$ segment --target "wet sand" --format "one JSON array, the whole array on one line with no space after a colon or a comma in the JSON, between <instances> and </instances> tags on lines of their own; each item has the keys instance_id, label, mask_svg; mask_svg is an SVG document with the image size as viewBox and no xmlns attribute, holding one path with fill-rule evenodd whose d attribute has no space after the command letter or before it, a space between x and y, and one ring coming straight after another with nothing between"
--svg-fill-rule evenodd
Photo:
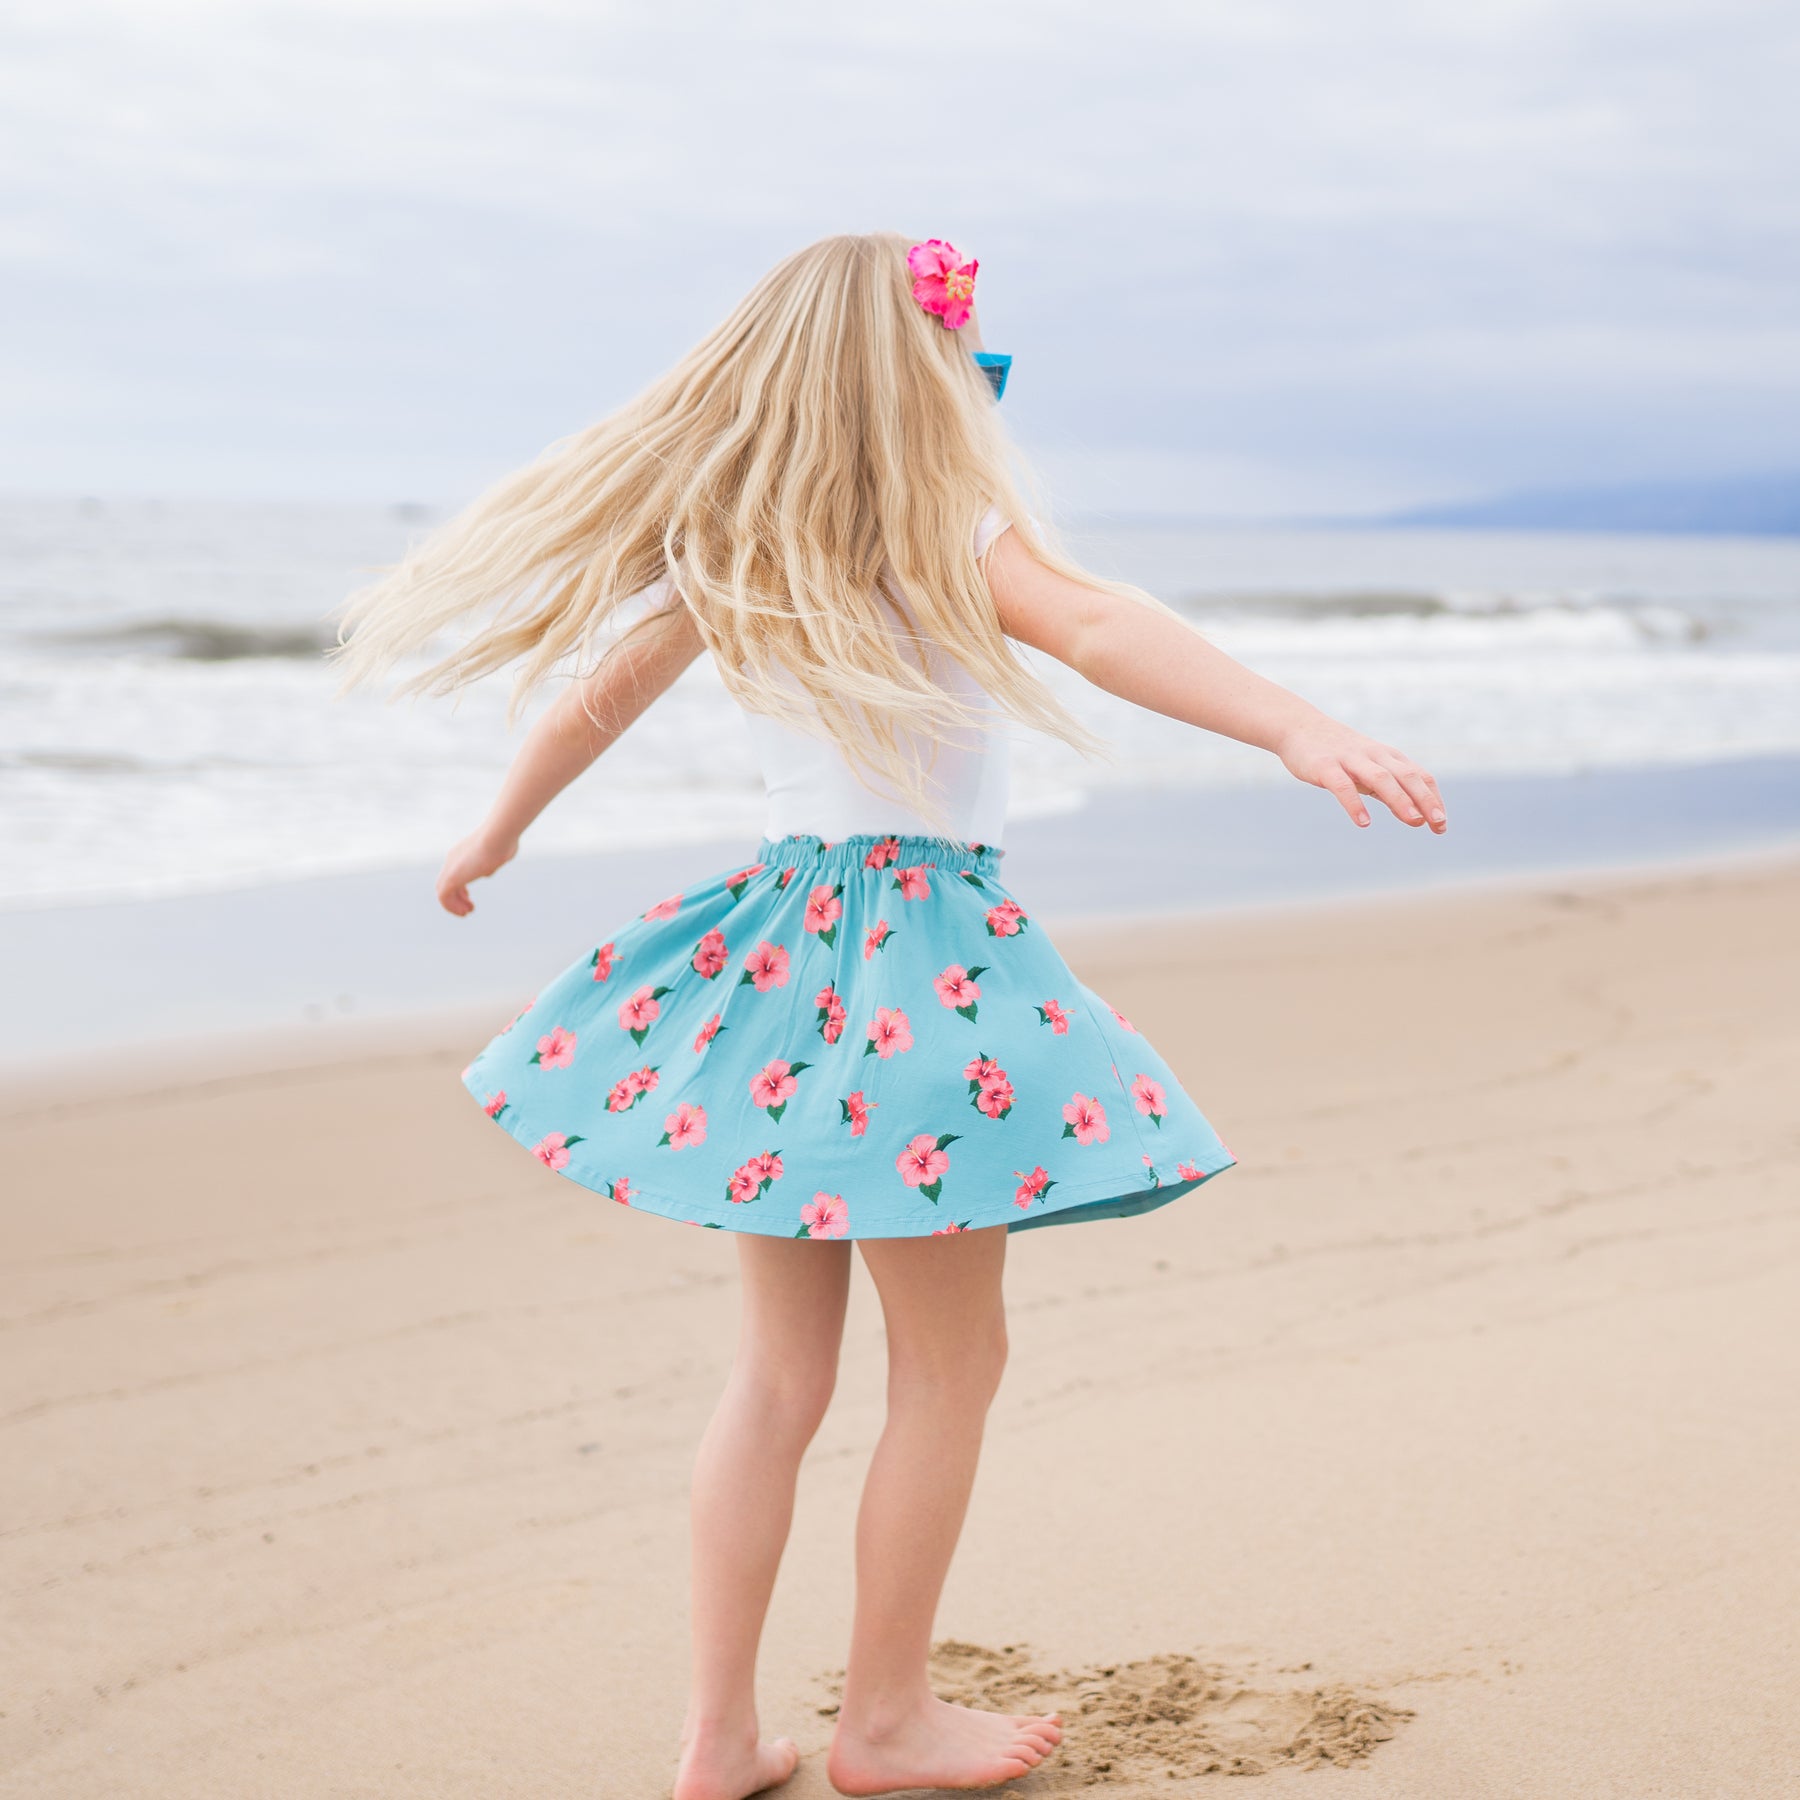
<instances>
[{"instance_id":1,"label":"wet sand","mask_svg":"<svg viewBox=\"0 0 1800 1800\"><path fill-rule=\"evenodd\" d=\"M1155 1215L1023 1235L1008 1249L1014 1350L971 1520L940 1618L945 1691L1063 1696L1070 1753L1012 1790L1024 1795L1214 1793L1232 1756L1263 1769L1251 1792L1413 1800L1791 1795L1799 1759L1800 1573L1791 1549L1800 1490L1800 858L1223 916L1062 929L1074 966L1162 1047L1241 1161L1218 1181ZM481 1014L190 1057L146 1052L79 1094L10 1083L0 1130L5 1219L0 1795L54 1797L658 1796L683 1703L684 1490L691 1448L721 1379L735 1322L732 1243L590 1198L531 1162L469 1103L456 1072L498 1021ZM765 1721L809 1752L787 1795L817 1800L847 1614L854 1497L880 1417L880 1322L859 1274L839 1397L809 1460L764 1662Z\"/></svg>"}]
</instances>

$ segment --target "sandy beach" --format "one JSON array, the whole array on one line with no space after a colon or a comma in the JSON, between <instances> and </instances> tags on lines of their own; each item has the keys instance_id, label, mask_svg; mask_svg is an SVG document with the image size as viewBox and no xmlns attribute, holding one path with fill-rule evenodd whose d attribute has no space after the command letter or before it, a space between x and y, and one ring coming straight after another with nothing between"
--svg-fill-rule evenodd
<instances>
[{"instance_id":1,"label":"sandy beach","mask_svg":"<svg viewBox=\"0 0 1800 1800\"><path fill-rule=\"evenodd\" d=\"M1013 1793L1210 1794L1221 1770L1264 1770L1251 1792L1412 1800L1791 1796L1797 1789L1800 1475L1800 857L1223 915L1059 931L1069 961L1160 1045L1240 1159L1237 1169L1152 1216L1021 1235L1008 1248L1014 1349L970 1523L940 1618L944 1691L1056 1697L1071 1722L1063 1753ZM150 1053L83 1090L10 1083L0 1128L5 1220L0 1794L46 1800L387 1796L640 1799L665 1793L684 1696L685 1476L734 1333L733 1244L608 1204L539 1168L469 1103L456 1072L498 1021L488 1012L424 1028L342 1029L287 1061L274 1043L209 1066ZM808 1753L786 1796L817 1800L845 1631L855 1494L881 1415L882 1341L872 1292L859 1273L840 1391L810 1459L762 1666L765 1721Z\"/></svg>"}]
</instances>

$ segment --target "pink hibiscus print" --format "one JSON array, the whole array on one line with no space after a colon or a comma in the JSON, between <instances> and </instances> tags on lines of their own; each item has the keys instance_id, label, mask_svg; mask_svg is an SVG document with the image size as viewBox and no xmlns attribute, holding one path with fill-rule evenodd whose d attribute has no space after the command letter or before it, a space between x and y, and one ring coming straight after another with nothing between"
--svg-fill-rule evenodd
<instances>
[{"instance_id":1,"label":"pink hibiscus print","mask_svg":"<svg viewBox=\"0 0 1800 1800\"><path fill-rule=\"evenodd\" d=\"M619 1204L630 1206L633 1197L629 1178L622 1176L617 1178L607 1186L607 1195Z\"/></svg>"},{"instance_id":2,"label":"pink hibiscus print","mask_svg":"<svg viewBox=\"0 0 1800 1800\"><path fill-rule=\"evenodd\" d=\"M843 890L842 883L835 886L820 884L811 889L804 912L804 927L807 932L818 935L822 943L831 946L835 944L837 925L843 910L840 897Z\"/></svg>"},{"instance_id":3,"label":"pink hibiscus print","mask_svg":"<svg viewBox=\"0 0 1800 1800\"><path fill-rule=\"evenodd\" d=\"M844 1003L831 984L827 984L815 997L815 1006L817 1010L817 1029L826 1044L835 1044L840 1039L847 1016Z\"/></svg>"},{"instance_id":4,"label":"pink hibiscus print","mask_svg":"<svg viewBox=\"0 0 1800 1800\"><path fill-rule=\"evenodd\" d=\"M879 920L866 934L863 953L865 960L872 960L877 951L883 949L892 933L889 924L884 920Z\"/></svg>"},{"instance_id":5,"label":"pink hibiscus print","mask_svg":"<svg viewBox=\"0 0 1800 1800\"><path fill-rule=\"evenodd\" d=\"M1023 1209L1028 1209L1033 1199L1042 1198L1056 1183L1040 1164L1028 1174L1021 1171L1014 1171L1021 1184L1015 1194L1015 1204Z\"/></svg>"},{"instance_id":6,"label":"pink hibiscus print","mask_svg":"<svg viewBox=\"0 0 1800 1800\"><path fill-rule=\"evenodd\" d=\"M500 1090L487 1096L483 1104L486 1115L497 1120L507 1108L507 1096L504 1090Z\"/></svg>"},{"instance_id":7,"label":"pink hibiscus print","mask_svg":"<svg viewBox=\"0 0 1800 1800\"><path fill-rule=\"evenodd\" d=\"M546 1069L566 1068L572 1063L577 1042L575 1034L557 1026L539 1040L530 1062Z\"/></svg>"},{"instance_id":8,"label":"pink hibiscus print","mask_svg":"<svg viewBox=\"0 0 1800 1800\"><path fill-rule=\"evenodd\" d=\"M1067 1035L1069 1028L1071 1016L1067 1009L1054 999L1050 999L1036 1009L1040 1019L1040 1023L1049 1025L1055 1035Z\"/></svg>"},{"instance_id":9,"label":"pink hibiscus print","mask_svg":"<svg viewBox=\"0 0 1800 1800\"><path fill-rule=\"evenodd\" d=\"M642 915L645 920L658 921L672 918L679 913L683 898L682 894L676 894L650 908Z\"/></svg>"},{"instance_id":10,"label":"pink hibiscus print","mask_svg":"<svg viewBox=\"0 0 1800 1800\"><path fill-rule=\"evenodd\" d=\"M1083 1145L1107 1141L1111 1134L1103 1107L1097 1098L1083 1096L1078 1093L1062 1109L1062 1115L1066 1122L1062 1134L1065 1138L1072 1136Z\"/></svg>"},{"instance_id":11,"label":"pink hibiscus print","mask_svg":"<svg viewBox=\"0 0 1800 1800\"><path fill-rule=\"evenodd\" d=\"M799 1211L802 1225L796 1236L816 1238L842 1238L848 1230L848 1208L841 1195L831 1195L821 1191Z\"/></svg>"},{"instance_id":12,"label":"pink hibiscus print","mask_svg":"<svg viewBox=\"0 0 1800 1800\"><path fill-rule=\"evenodd\" d=\"M1177 1163L1177 1175L1184 1180L1199 1180L1203 1178L1203 1173L1198 1164L1190 1160Z\"/></svg>"},{"instance_id":13,"label":"pink hibiscus print","mask_svg":"<svg viewBox=\"0 0 1800 1800\"><path fill-rule=\"evenodd\" d=\"M953 963L934 979L934 986L941 1003L972 1022L976 1020L978 1008L977 1004L981 991L976 978L986 972L985 966L979 965L967 968Z\"/></svg>"},{"instance_id":14,"label":"pink hibiscus print","mask_svg":"<svg viewBox=\"0 0 1800 1800\"><path fill-rule=\"evenodd\" d=\"M968 1223L951 1222L942 1227L936 1229L929 1235L948 1235L966 1232L969 1228Z\"/></svg>"},{"instance_id":15,"label":"pink hibiscus print","mask_svg":"<svg viewBox=\"0 0 1800 1800\"><path fill-rule=\"evenodd\" d=\"M658 1142L676 1150L705 1142L707 1125L704 1107L684 1102L665 1118L665 1132Z\"/></svg>"},{"instance_id":16,"label":"pink hibiscus print","mask_svg":"<svg viewBox=\"0 0 1800 1800\"><path fill-rule=\"evenodd\" d=\"M778 1152L765 1152L748 1160L733 1172L727 1183L727 1199L734 1204L746 1204L760 1197L783 1173L782 1160Z\"/></svg>"},{"instance_id":17,"label":"pink hibiscus print","mask_svg":"<svg viewBox=\"0 0 1800 1800\"><path fill-rule=\"evenodd\" d=\"M656 1067L650 1066L627 1074L614 1084L608 1095L608 1110L617 1113L627 1111L640 1099L658 1085L660 1078Z\"/></svg>"},{"instance_id":18,"label":"pink hibiscus print","mask_svg":"<svg viewBox=\"0 0 1800 1800\"><path fill-rule=\"evenodd\" d=\"M759 863L741 870L728 878L725 885L734 901L741 899L744 890L750 880L766 866Z\"/></svg>"},{"instance_id":19,"label":"pink hibiscus print","mask_svg":"<svg viewBox=\"0 0 1800 1800\"><path fill-rule=\"evenodd\" d=\"M567 1167L570 1159L569 1152L574 1145L584 1141L580 1135L566 1135L560 1132L553 1132L545 1135L533 1148L533 1154L550 1169L559 1171Z\"/></svg>"},{"instance_id":20,"label":"pink hibiscus print","mask_svg":"<svg viewBox=\"0 0 1800 1800\"><path fill-rule=\"evenodd\" d=\"M701 1028L694 1042L694 1052L697 1056L702 1053L723 1028L721 1024L721 1014L715 1013Z\"/></svg>"},{"instance_id":21,"label":"pink hibiscus print","mask_svg":"<svg viewBox=\"0 0 1800 1800\"><path fill-rule=\"evenodd\" d=\"M900 841L898 837L891 835L880 840L871 847L865 858L865 867L878 870L893 862L899 853Z\"/></svg>"},{"instance_id":22,"label":"pink hibiscus print","mask_svg":"<svg viewBox=\"0 0 1800 1800\"><path fill-rule=\"evenodd\" d=\"M1014 1090L1007 1074L993 1058L978 1054L962 1070L968 1082L971 1104L989 1118L997 1120L1005 1117L1016 1100Z\"/></svg>"},{"instance_id":23,"label":"pink hibiscus print","mask_svg":"<svg viewBox=\"0 0 1800 1800\"><path fill-rule=\"evenodd\" d=\"M1131 1091L1137 1109L1151 1118L1152 1122L1160 1128L1166 1109L1166 1097L1164 1087L1146 1074L1140 1072L1133 1080Z\"/></svg>"},{"instance_id":24,"label":"pink hibiscus print","mask_svg":"<svg viewBox=\"0 0 1800 1800\"><path fill-rule=\"evenodd\" d=\"M851 1136L865 1136L869 1113L880 1103L867 1103L863 1090L858 1090L840 1101L841 1110L841 1122L849 1125Z\"/></svg>"},{"instance_id":25,"label":"pink hibiscus print","mask_svg":"<svg viewBox=\"0 0 1800 1800\"><path fill-rule=\"evenodd\" d=\"M931 892L928 877L928 869L934 865L925 864L896 869L893 887L899 891L903 900L911 901L929 898Z\"/></svg>"},{"instance_id":26,"label":"pink hibiscus print","mask_svg":"<svg viewBox=\"0 0 1800 1800\"><path fill-rule=\"evenodd\" d=\"M1135 1033L1137 1029L1125 1015L1116 1008L1109 1004L1109 1010L1121 1026L1128 1031Z\"/></svg>"},{"instance_id":27,"label":"pink hibiscus print","mask_svg":"<svg viewBox=\"0 0 1800 1800\"><path fill-rule=\"evenodd\" d=\"M789 973L789 957L785 947L773 945L764 939L746 956L743 975L739 985L753 984L757 992L763 993L786 984Z\"/></svg>"},{"instance_id":28,"label":"pink hibiscus print","mask_svg":"<svg viewBox=\"0 0 1800 1800\"><path fill-rule=\"evenodd\" d=\"M950 1164L948 1145L956 1141L958 1134L937 1134L923 1133L912 1138L896 1159L896 1167L906 1185L916 1188L935 1204L940 1196L943 1177Z\"/></svg>"},{"instance_id":29,"label":"pink hibiscus print","mask_svg":"<svg viewBox=\"0 0 1800 1800\"><path fill-rule=\"evenodd\" d=\"M590 958L590 965L593 970L592 979L597 982L606 982L615 966L616 958L615 944L610 941L595 950Z\"/></svg>"},{"instance_id":30,"label":"pink hibiscus print","mask_svg":"<svg viewBox=\"0 0 1800 1800\"><path fill-rule=\"evenodd\" d=\"M878 1008L868 1030L868 1038L864 1054L878 1054L884 1061L897 1053L910 1049L914 1042L906 1014L900 1009Z\"/></svg>"},{"instance_id":31,"label":"pink hibiscus print","mask_svg":"<svg viewBox=\"0 0 1800 1800\"><path fill-rule=\"evenodd\" d=\"M988 910L985 916L987 929L991 936L1008 937L1019 934L1027 920L1024 910L1016 901L1009 899Z\"/></svg>"},{"instance_id":32,"label":"pink hibiscus print","mask_svg":"<svg viewBox=\"0 0 1800 1800\"><path fill-rule=\"evenodd\" d=\"M704 978L711 981L726 967L729 957L726 941L721 930L715 928L708 931L696 946L691 959L691 966Z\"/></svg>"},{"instance_id":33,"label":"pink hibiscus print","mask_svg":"<svg viewBox=\"0 0 1800 1800\"><path fill-rule=\"evenodd\" d=\"M914 300L928 312L938 315L945 329L959 329L967 323L972 307L978 263L974 259L963 261L960 253L946 241L931 239L911 247L908 253L908 267L914 278L912 290Z\"/></svg>"},{"instance_id":34,"label":"pink hibiscus print","mask_svg":"<svg viewBox=\"0 0 1800 1800\"><path fill-rule=\"evenodd\" d=\"M784 891L797 871L797 866L791 866L783 869L780 873L778 880L778 886Z\"/></svg>"},{"instance_id":35,"label":"pink hibiscus print","mask_svg":"<svg viewBox=\"0 0 1800 1800\"><path fill-rule=\"evenodd\" d=\"M772 1120L779 1120L788 1101L796 1091L798 1074L811 1066L805 1062L791 1063L781 1059L774 1059L751 1077L749 1091L754 1105L767 1110Z\"/></svg>"},{"instance_id":36,"label":"pink hibiscus print","mask_svg":"<svg viewBox=\"0 0 1800 1800\"><path fill-rule=\"evenodd\" d=\"M1007 1116L1015 1102L1015 1093L1010 1081L1003 1080L996 1083L982 1086L973 1098L973 1105L990 1119L998 1120Z\"/></svg>"},{"instance_id":37,"label":"pink hibiscus print","mask_svg":"<svg viewBox=\"0 0 1800 1800\"><path fill-rule=\"evenodd\" d=\"M630 1034L637 1045L642 1046L651 1024L661 1015L660 999L670 991L667 985L651 985L647 983L640 986L619 1008L618 1019L620 1026Z\"/></svg>"}]
</instances>

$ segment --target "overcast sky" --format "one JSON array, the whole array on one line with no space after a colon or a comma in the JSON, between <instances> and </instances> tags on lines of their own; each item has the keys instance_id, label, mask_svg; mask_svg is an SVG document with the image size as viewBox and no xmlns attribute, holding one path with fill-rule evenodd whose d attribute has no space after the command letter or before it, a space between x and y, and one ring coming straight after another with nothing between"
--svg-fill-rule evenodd
<instances>
[{"instance_id":1,"label":"overcast sky","mask_svg":"<svg viewBox=\"0 0 1800 1800\"><path fill-rule=\"evenodd\" d=\"M1724 0L1242 0L664 4L89 4L9 5L0 37L0 487L36 491L453 500L624 398L712 324L771 260L828 230L886 228L947 237L979 257L984 334L1018 359L1005 407L1067 503L1205 515L1359 509L1529 485L1800 469L1800 8Z\"/></svg>"}]
</instances>

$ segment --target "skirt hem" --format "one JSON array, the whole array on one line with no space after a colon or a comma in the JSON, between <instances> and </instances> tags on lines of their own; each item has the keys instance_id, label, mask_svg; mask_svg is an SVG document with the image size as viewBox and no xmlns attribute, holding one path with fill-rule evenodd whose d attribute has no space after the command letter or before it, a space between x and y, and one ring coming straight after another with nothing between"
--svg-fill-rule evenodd
<instances>
[{"instance_id":1,"label":"skirt hem","mask_svg":"<svg viewBox=\"0 0 1800 1800\"><path fill-rule=\"evenodd\" d=\"M1216 1175L1236 1165L1237 1159L1227 1153L1208 1164L1204 1155L1181 1159L1200 1169L1200 1175L1122 1191L1111 1178L1079 1184L1058 1180L1058 1196L1019 1210L1020 1217L989 1219L980 1224L958 1220L954 1200L933 1203L934 1215L922 1215L920 1230L863 1232L848 1228L840 1237L846 1241L935 1235L953 1223L958 1229L978 1230L1004 1224L1011 1231L1104 1218L1136 1216L1190 1193ZM634 1210L706 1228L794 1238L811 1236L805 1229L774 1222L774 1209L765 1198L738 1205L695 1202L645 1190L633 1181L629 1199L615 1202ZM561 1167L544 1162L546 1168L589 1193L615 1200L604 1177L589 1179L571 1163ZM545 1134L534 1127L486 1113L513 1140L530 1151ZM461 1085L481 1105L478 1088L466 1078Z\"/></svg>"}]
</instances>

